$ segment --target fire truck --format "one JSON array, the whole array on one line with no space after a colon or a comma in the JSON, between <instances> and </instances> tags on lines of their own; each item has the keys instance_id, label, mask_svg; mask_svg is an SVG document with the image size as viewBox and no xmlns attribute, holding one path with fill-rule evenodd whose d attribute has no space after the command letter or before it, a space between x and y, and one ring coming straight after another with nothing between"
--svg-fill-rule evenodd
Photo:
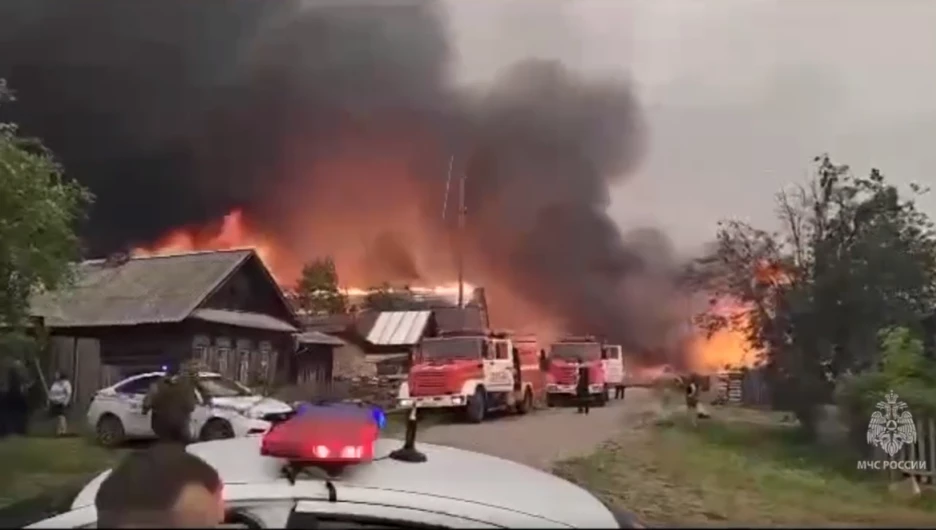
<instances>
[{"instance_id":1,"label":"fire truck","mask_svg":"<svg viewBox=\"0 0 936 530\"><path fill-rule=\"evenodd\" d=\"M547 402L549 406L555 406L575 396L577 387L578 373L580 366L585 365L589 371L589 393L593 403L599 406L604 406L608 400L608 387L605 370L603 363L603 345L590 335L581 337L567 337L551 345L548 353Z\"/></svg>"},{"instance_id":2,"label":"fire truck","mask_svg":"<svg viewBox=\"0 0 936 530\"><path fill-rule=\"evenodd\" d=\"M445 333L438 337L424 339L417 345L407 380L399 387L398 404L402 407L433 409L455 408L461 410L469 421L479 424L490 412L508 410L524 415L545 399L545 353L533 337L517 337L513 339L505 332L481 331L458 331Z\"/></svg>"}]
</instances>

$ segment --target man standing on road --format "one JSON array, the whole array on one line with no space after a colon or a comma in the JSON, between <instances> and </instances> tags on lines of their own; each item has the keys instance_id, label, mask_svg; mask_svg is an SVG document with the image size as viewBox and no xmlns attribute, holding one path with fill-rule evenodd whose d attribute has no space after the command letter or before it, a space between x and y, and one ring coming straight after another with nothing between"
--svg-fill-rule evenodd
<instances>
[{"instance_id":1,"label":"man standing on road","mask_svg":"<svg viewBox=\"0 0 936 530\"><path fill-rule=\"evenodd\" d=\"M165 377L151 387L142 404L143 415L151 411L151 427L154 433L160 441L187 444L190 440L190 421L191 415L197 405L196 398L198 371L194 362L190 361L184 363L180 370L174 366L170 368Z\"/></svg>"},{"instance_id":2,"label":"man standing on road","mask_svg":"<svg viewBox=\"0 0 936 530\"><path fill-rule=\"evenodd\" d=\"M591 396L589 391L590 381L590 376L588 367L580 357L577 361L578 367L578 373L576 389L576 396L578 403L578 413L589 414Z\"/></svg>"}]
</instances>

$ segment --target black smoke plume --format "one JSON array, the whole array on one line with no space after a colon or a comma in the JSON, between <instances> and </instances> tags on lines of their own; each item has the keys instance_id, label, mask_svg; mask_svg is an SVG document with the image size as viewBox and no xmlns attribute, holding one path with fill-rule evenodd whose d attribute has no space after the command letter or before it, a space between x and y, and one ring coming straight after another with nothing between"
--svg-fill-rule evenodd
<instances>
[{"instance_id":1,"label":"black smoke plume","mask_svg":"<svg viewBox=\"0 0 936 530\"><path fill-rule=\"evenodd\" d=\"M155 238L172 227L214 220L236 206L269 232L290 243L303 237L287 213L318 209L336 213L334 230L355 232L337 210L378 223L417 209L421 221L446 234L455 216L442 220L440 208L449 156L455 154L457 175L466 174L467 267L498 277L511 292L559 319L571 331L604 335L655 361L666 351L675 325L669 251L664 238L642 234L639 244L622 235L605 213L611 184L625 177L640 159L644 137L639 109L626 84L615 80L584 81L556 62L530 61L517 65L483 92L462 91L453 86L450 49L442 6L427 1L305 2L294 0L4 0L0 6L0 72L19 96L2 117L19 122L26 133L42 138L62 160L68 174L89 186L98 198L84 234L93 253L100 254ZM365 255L391 253L379 269L393 269L408 280L421 278L417 262L406 255L407 231L388 226L386 234L355 235L377 242ZM398 168L378 161L361 171L327 171L319 163L339 158L356 167L364 159L397 161L398 150L406 153Z\"/></svg>"}]
</instances>

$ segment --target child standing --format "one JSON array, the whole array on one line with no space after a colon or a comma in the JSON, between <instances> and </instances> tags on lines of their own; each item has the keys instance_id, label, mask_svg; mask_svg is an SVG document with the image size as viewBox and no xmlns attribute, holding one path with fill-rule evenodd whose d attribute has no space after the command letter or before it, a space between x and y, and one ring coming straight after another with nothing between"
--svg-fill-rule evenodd
<instances>
[{"instance_id":1,"label":"child standing","mask_svg":"<svg viewBox=\"0 0 936 530\"><path fill-rule=\"evenodd\" d=\"M56 435L61 436L67 434L67 410L72 398L72 387L70 382L63 372L55 372L54 381L49 390L49 415L56 420Z\"/></svg>"}]
</instances>

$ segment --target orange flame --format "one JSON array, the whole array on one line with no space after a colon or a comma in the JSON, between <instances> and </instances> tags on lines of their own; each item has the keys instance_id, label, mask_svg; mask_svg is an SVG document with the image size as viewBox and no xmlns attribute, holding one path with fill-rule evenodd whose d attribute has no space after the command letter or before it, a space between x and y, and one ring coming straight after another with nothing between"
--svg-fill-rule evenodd
<instances>
[{"instance_id":1,"label":"orange flame","mask_svg":"<svg viewBox=\"0 0 936 530\"><path fill-rule=\"evenodd\" d=\"M278 282L283 278L276 269L277 260L273 245L259 234L253 231L245 224L242 211L234 210L222 218L221 224L211 227L183 227L171 231L151 244L135 248L130 253L134 256L146 256L167 255L197 251L218 250L253 249L267 266Z\"/></svg>"},{"instance_id":2,"label":"orange flame","mask_svg":"<svg viewBox=\"0 0 936 530\"><path fill-rule=\"evenodd\" d=\"M270 270L276 280L283 286L291 285L296 281L299 268L290 261L293 257L280 249L274 240L263 235L251 227L240 210L233 210L215 225L200 227L184 227L172 230L152 243L135 248L130 252L134 256L146 256L167 255L196 251L253 249ZM759 354L749 343L743 332L735 330L722 330L709 337L696 329L690 338L690 368L698 372L719 372L728 368L753 367L757 362ZM457 284L452 281L433 286L408 286L409 290L417 295L447 296L453 299L457 298ZM523 329L522 322L510 322L511 326L521 330L559 336L561 325L551 322L537 324L534 329ZM503 299L497 305L506 305L507 313L535 314L533 308L526 307L521 301ZM744 309L739 303L723 300L713 309L727 316ZM358 287L342 287L343 292L352 297L365 296L369 290ZM466 282L464 290L466 296L471 296L474 286ZM769 273L773 277L776 273L772 268Z\"/></svg>"}]
</instances>

